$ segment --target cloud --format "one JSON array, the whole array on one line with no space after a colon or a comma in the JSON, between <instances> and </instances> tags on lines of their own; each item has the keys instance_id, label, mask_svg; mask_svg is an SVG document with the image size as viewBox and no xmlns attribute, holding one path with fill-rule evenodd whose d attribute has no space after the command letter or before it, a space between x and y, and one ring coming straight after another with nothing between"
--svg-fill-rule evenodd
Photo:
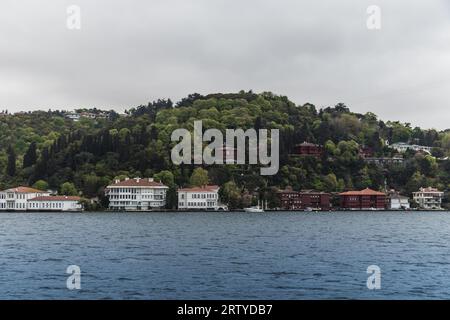
<instances>
[{"instance_id":1,"label":"cloud","mask_svg":"<svg viewBox=\"0 0 450 320\"><path fill-rule=\"evenodd\" d=\"M449 7L444 0L428 1L413 0L343 1L255 0L240 1L224 0L166 0L140 1L136 0L59 1L3 0L0 15L0 109L7 108L11 111L54 108L95 107L124 109L155 99L167 97L177 100L190 93L227 92L250 88L257 92L268 90L288 96L299 105L309 101L320 107L343 102L356 112L374 112L384 119L399 120L426 127L446 128L450 119L447 96L450 86L450 71ZM381 7L382 28L378 32L366 29L367 7L374 4ZM73 3L81 7L81 30L67 30L66 25L66 8Z\"/></svg>"}]
</instances>

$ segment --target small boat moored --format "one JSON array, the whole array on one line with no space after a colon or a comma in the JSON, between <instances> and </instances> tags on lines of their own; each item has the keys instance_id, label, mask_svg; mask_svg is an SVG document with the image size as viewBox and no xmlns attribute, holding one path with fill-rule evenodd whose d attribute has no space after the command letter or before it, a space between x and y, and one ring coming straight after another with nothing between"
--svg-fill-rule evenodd
<instances>
[{"instance_id":1,"label":"small boat moored","mask_svg":"<svg viewBox=\"0 0 450 320\"><path fill-rule=\"evenodd\" d=\"M244 208L245 212L254 213L260 213L264 212L264 209L259 207L260 206L251 206L253 207Z\"/></svg>"},{"instance_id":2,"label":"small boat moored","mask_svg":"<svg viewBox=\"0 0 450 320\"><path fill-rule=\"evenodd\" d=\"M249 208L244 208L245 212L254 213L260 213L265 212L264 208L260 206L260 202L258 200L258 204L257 206L247 207ZM267 208L267 203L266 206Z\"/></svg>"}]
</instances>

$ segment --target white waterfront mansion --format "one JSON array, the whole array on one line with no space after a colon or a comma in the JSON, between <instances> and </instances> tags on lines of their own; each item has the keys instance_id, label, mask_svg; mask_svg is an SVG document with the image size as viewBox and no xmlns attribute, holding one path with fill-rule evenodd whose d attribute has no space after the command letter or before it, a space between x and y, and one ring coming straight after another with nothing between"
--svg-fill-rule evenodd
<instances>
[{"instance_id":1,"label":"white waterfront mansion","mask_svg":"<svg viewBox=\"0 0 450 320\"><path fill-rule=\"evenodd\" d=\"M409 210L410 208L409 198L405 196L400 195L398 192L393 192L391 191L388 196L388 209L393 210Z\"/></svg>"},{"instance_id":2,"label":"white waterfront mansion","mask_svg":"<svg viewBox=\"0 0 450 320\"><path fill-rule=\"evenodd\" d=\"M79 197L55 196L51 196L49 192L23 186L12 188L6 190L0 191L0 211L82 211L83 209Z\"/></svg>"},{"instance_id":3,"label":"white waterfront mansion","mask_svg":"<svg viewBox=\"0 0 450 320\"><path fill-rule=\"evenodd\" d=\"M429 187L425 188L420 188L418 192L413 192L413 200L418 204L421 209L432 210L439 210L443 208L441 208L442 200L444 192L442 192L435 188Z\"/></svg>"},{"instance_id":4,"label":"white waterfront mansion","mask_svg":"<svg viewBox=\"0 0 450 320\"><path fill-rule=\"evenodd\" d=\"M109 209L117 211L147 211L155 209L164 208L166 204L166 195L168 187L159 182L155 182L152 178L137 178L131 179L127 178L124 180L117 180L106 188L106 193L109 198Z\"/></svg>"},{"instance_id":5,"label":"white waterfront mansion","mask_svg":"<svg viewBox=\"0 0 450 320\"><path fill-rule=\"evenodd\" d=\"M83 207L80 202L81 198L76 196L39 196L28 200L28 206L27 210L30 211L82 211Z\"/></svg>"},{"instance_id":6,"label":"white waterfront mansion","mask_svg":"<svg viewBox=\"0 0 450 320\"><path fill-rule=\"evenodd\" d=\"M0 191L0 210L9 211L27 211L27 204L29 200L35 198L39 196L50 196L50 193L45 191L23 186L12 188L6 190Z\"/></svg>"},{"instance_id":7,"label":"white waterfront mansion","mask_svg":"<svg viewBox=\"0 0 450 320\"><path fill-rule=\"evenodd\" d=\"M226 210L226 208L219 205L219 198L218 194L219 190L219 187L215 185L208 185L208 186L189 188L178 189L178 209L183 210Z\"/></svg>"}]
</instances>

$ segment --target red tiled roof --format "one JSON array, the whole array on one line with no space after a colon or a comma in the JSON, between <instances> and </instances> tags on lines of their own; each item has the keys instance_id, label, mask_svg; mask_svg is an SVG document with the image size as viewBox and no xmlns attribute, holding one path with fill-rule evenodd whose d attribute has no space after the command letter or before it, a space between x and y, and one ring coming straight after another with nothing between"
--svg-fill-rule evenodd
<instances>
[{"instance_id":1,"label":"red tiled roof","mask_svg":"<svg viewBox=\"0 0 450 320\"><path fill-rule=\"evenodd\" d=\"M30 199L30 201L80 201L81 199L80 197L74 196L41 196L37 197Z\"/></svg>"},{"instance_id":2,"label":"red tiled roof","mask_svg":"<svg viewBox=\"0 0 450 320\"><path fill-rule=\"evenodd\" d=\"M219 186L215 185L209 185L207 186L202 187L184 188L180 189L177 191L186 192L208 192L215 191L219 190Z\"/></svg>"},{"instance_id":3,"label":"red tiled roof","mask_svg":"<svg viewBox=\"0 0 450 320\"><path fill-rule=\"evenodd\" d=\"M109 187L139 187L137 186L146 187L166 187L165 185L159 182L156 182L148 178L135 178L133 179L123 180L116 183L111 184Z\"/></svg>"},{"instance_id":4,"label":"red tiled roof","mask_svg":"<svg viewBox=\"0 0 450 320\"><path fill-rule=\"evenodd\" d=\"M7 189L6 191L10 192L27 193L48 193L45 191L39 190L34 188L22 186L18 186L18 187Z\"/></svg>"},{"instance_id":5,"label":"red tiled roof","mask_svg":"<svg viewBox=\"0 0 450 320\"><path fill-rule=\"evenodd\" d=\"M366 188L366 189L359 191L349 191L341 193L338 195L345 196L368 196L381 195L385 196L386 195L385 193L372 190L373 189Z\"/></svg>"}]
</instances>

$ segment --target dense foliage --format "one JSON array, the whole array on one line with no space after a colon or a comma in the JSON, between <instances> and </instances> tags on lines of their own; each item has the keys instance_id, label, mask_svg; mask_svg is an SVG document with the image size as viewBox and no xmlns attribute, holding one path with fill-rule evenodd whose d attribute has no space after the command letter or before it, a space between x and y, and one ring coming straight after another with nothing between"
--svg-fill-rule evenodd
<instances>
[{"instance_id":1,"label":"dense foliage","mask_svg":"<svg viewBox=\"0 0 450 320\"><path fill-rule=\"evenodd\" d=\"M81 194L87 198L99 197L101 205L105 205L103 194L104 187L117 177L156 177L170 186L169 207L176 204L175 187L201 184L205 181L223 186L221 193L222 198L233 207L243 206L255 201L253 194L259 192L272 202L277 201L273 196L273 188L313 189L332 192L369 187L375 189L394 188L408 195L422 186L434 186L446 191L450 184L450 161L444 159L450 154L450 131L424 130L406 123L381 121L372 113L360 114L352 112L343 104L318 110L311 104L297 106L286 97L267 93L256 94L250 91L232 94L190 95L174 105L171 100L160 100L128 110L125 115L119 116L115 113L107 118L82 118L78 121L73 121L65 117L65 113L60 111L43 111L0 115L0 188L21 184L45 186L66 194ZM216 165L203 167L207 172L193 170L199 166L191 165L174 166L170 159L170 151L175 142L171 142L171 134L175 128L193 129L194 120L203 120L203 129L216 128L223 131L227 128L280 129L280 168L278 174L271 176L261 176L257 165ZM381 166L366 163L358 153L362 146L371 148L377 156L391 157L396 153L386 145L394 142L409 142L433 147L432 155L408 153L403 155L406 159L404 164ZM305 156L292 158L293 146L304 141L323 144L325 151L321 159Z\"/></svg>"}]
</instances>

